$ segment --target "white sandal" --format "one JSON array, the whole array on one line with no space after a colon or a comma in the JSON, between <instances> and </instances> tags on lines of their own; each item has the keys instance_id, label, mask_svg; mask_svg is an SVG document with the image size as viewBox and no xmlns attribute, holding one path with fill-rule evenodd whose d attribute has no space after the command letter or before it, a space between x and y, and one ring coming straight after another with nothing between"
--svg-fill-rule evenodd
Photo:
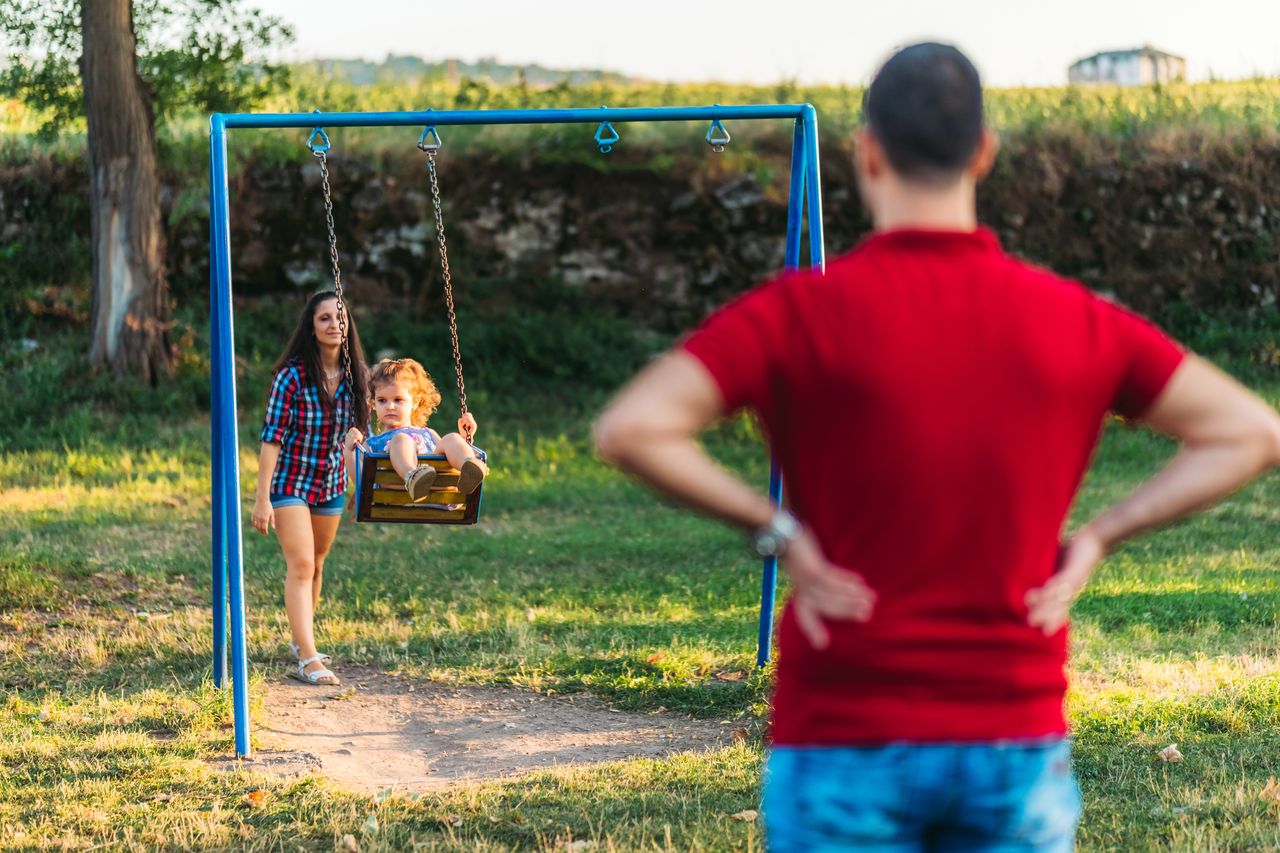
<instances>
[{"instance_id":1,"label":"white sandal","mask_svg":"<svg viewBox=\"0 0 1280 853\"><path fill-rule=\"evenodd\" d=\"M339 686L340 682L335 674L327 668L323 668L310 672L305 671L307 666L324 660L323 655L317 655L298 662L297 669L297 676L299 680L311 685L322 686ZM323 679L333 679L329 681Z\"/></svg>"},{"instance_id":2,"label":"white sandal","mask_svg":"<svg viewBox=\"0 0 1280 853\"><path fill-rule=\"evenodd\" d=\"M294 643L290 643L290 649L294 660L297 661L301 660L300 653L300 647ZM332 657L323 653L318 653L320 660L327 663L332 661Z\"/></svg>"}]
</instances>

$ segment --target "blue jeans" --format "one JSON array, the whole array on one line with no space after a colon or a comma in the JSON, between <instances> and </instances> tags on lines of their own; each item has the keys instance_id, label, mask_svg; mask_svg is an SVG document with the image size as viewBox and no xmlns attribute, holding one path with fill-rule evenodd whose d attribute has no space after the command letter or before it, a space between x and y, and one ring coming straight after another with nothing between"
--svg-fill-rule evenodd
<instances>
[{"instance_id":1,"label":"blue jeans","mask_svg":"<svg viewBox=\"0 0 1280 853\"><path fill-rule=\"evenodd\" d=\"M1081 798L1071 766L1069 741L1055 738L1047 741L967 744L897 744L867 748L774 748L767 757L764 780L763 809L769 847L775 853L798 851L964 851L1070 853L1074 847L1075 828L1081 813Z\"/></svg>"}]
</instances>

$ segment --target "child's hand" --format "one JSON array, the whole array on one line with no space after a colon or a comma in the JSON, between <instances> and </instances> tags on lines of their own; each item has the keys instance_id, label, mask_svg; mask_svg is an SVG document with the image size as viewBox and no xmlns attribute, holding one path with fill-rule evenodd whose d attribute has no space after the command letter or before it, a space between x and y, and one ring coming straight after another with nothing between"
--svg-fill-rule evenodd
<instances>
[{"instance_id":1,"label":"child's hand","mask_svg":"<svg viewBox=\"0 0 1280 853\"><path fill-rule=\"evenodd\" d=\"M364 436L360 430L353 427L348 432L344 438L343 446L345 451L353 451L357 445L363 444Z\"/></svg>"},{"instance_id":2,"label":"child's hand","mask_svg":"<svg viewBox=\"0 0 1280 853\"><path fill-rule=\"evenodd\" d=\"M473 415L469 412L462 415L458 420L458 428L463 437L469 442L471 442L477 429L477 424Z\"/></svg>"}]
</instances>

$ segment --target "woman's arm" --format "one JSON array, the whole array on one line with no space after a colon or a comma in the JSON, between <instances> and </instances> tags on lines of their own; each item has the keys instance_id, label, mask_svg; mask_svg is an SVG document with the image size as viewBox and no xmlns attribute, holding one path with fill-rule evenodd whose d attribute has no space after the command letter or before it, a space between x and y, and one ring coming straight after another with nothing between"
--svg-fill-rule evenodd
<instances>
[{"instance_id":1,"label":"woman's arm","mask_svg":"<svg viewBox=\"0 0 1280 853\"><path fill-rule=\"evenodd\" d=\"M257 490L251 518L252 525L259 533L266 535L269 529L274 527L274 515L270 500L270 486L280 452L280 444L275 442L263 442L260 451Z\"/></svg>"}]
</instances>

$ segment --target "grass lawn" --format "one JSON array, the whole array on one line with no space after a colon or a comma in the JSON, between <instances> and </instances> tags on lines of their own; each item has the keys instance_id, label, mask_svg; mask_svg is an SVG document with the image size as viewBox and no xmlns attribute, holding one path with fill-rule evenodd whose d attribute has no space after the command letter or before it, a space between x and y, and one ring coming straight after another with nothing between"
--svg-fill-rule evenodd
<instances>
[{"instance_id":1,"label":"grass lawn","mask_svg":"<svg viewBox=\"0 0 1280 853\"><path fill-rule=\"evenodd\" d=\"M0 847L217 847L330 850L350 833L364 850L453 849L747 850L761 848L760 826L729 817L755 805L769 681L762 674L727 684L713 674L752 668L760 570L734 533L670 507L596 462L587 446L584 411L493 419L483 442L496 461L479 529L345 524L329 561L318 633L336 658L446 682L515 685L544 692L589 691L622 709L669 709L720 720L741 720L754 736L720 751L541 774L417 797L353 795L318 780L282 781L212 770L206 759L232 753L229 698L210 687L208 425L196 422L127 443L86 438L81 447L6 453L0 461ZM1280 764L1276 556L1277 480L1267 479L1200 518L1129 545L1113 556L1077 607L1070 706L1086 810L1079 839L1085 850L1239 850L1280 848L1280 799L1262 794ZM279 548L246 527L245 559L255 681L281 673L286 649ZM1109 431L1075 515L1080 520L1137 483L1172 452L1167 441L1115 426ZM755 430L745 421L723 426L707 440L718 457L760 483L767 472ZM254 410L246 417L241 469L246 496L255 478ZM1180 764L1154 761L1153 754L1174 741L1186 757Z\"/></svg>"}]
</instances>

